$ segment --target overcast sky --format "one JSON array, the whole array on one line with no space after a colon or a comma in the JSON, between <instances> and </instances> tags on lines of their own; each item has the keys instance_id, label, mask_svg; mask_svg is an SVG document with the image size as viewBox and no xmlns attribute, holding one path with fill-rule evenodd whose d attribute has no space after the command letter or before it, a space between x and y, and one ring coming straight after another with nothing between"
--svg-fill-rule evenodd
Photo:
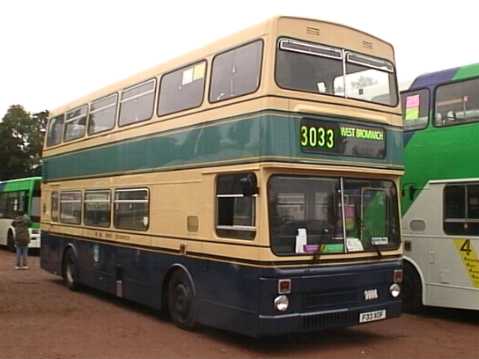
<instances>
[{"instance_id":1,"label":"overcast sky","mask_svg":"<svg viewBox=\"0 0 479 359\"><path fill-rule=\"evenodd\" d=\"M391 42L395 46L399 83L409 81L419 74L475 62L479 62L479 47L476 6L474 1L459 0L451 1L432 1L316 0L232 0L215 1L153 0L106 1L98 0L0 0L0 120L11 104L21 104L30 112L52 109L99 88L194 49L275 15L286 15L316 18L345 24L370 33Z\"/></svg>"}]
</instances>

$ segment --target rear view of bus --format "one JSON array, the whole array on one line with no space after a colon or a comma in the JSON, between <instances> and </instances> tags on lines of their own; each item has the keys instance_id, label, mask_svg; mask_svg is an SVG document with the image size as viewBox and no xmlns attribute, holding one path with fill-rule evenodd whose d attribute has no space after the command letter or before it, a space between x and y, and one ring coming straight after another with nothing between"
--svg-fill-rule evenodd
<instances>
[{"instance_id":1,"label":"rear view of bus","mask_svg":"<svg viewBox=\"0 0 479 359\"><path fill-rule=\"evenodd\" d=\"M29 246L31 248L40 248L40 197L41 177L32 177L28 178L17 179L0 182L0 245L7 246L10 250L14 251L15 229L12 225L13 219L18 216L20 212L27 214L31 219L32 223L29 230L31 240Z\"/></svg>"}]
</instances>

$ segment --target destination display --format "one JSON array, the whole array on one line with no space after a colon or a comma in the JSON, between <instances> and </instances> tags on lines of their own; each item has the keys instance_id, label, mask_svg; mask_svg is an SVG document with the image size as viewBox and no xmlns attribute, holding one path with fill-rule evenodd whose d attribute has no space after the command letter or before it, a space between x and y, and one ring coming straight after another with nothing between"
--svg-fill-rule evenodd
<instances>
[{"instance_id":1,"label":"destination display","mask_svg":"<svg viewBox=\"0 0 479 359\"><path fill-rule=\"evenodd\" d=\"M312 153L322 153L371 158L384 158L386 149L385 142L385 132L383 128L377 127L360 125L304 118L301 121L299 131L299 142L302 151Z\"/></svg>"}]
</instances>

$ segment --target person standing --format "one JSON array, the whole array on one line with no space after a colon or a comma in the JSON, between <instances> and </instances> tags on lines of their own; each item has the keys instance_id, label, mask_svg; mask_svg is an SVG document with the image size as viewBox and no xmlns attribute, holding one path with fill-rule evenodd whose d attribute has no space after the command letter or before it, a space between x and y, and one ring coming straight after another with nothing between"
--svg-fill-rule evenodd
<instances>
[{"instance_id":1,"label":"person standing","mask_svg":"<svg viewBox=\"0 0 479 359\"><path fill-rule=\"evenodd\" d=\"M22 212L20 212L18 216L13 220L12 224L15 229L15 236L16 258L16 269L28 269L27 261L28 255L28 246L30 242L29 227L31 225L31 221L30 217Z\"/></svg>"}]
</instances>

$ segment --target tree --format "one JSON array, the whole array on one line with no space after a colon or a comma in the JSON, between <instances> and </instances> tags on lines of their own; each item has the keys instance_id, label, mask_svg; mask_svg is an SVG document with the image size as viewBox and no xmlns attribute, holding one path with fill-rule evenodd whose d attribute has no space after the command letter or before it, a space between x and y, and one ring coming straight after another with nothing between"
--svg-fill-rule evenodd
<instances>
[{"instance_id":1,"label":"tree","mask_svg":"<svg viewBox=\"0 0 479 359\"><path fill-rule=\"evenodd\" d=\"M41 171L40 164L41 151L44 137L48 114L48 111L43 111L32 115L19 105L12 105L4 116L0 125L0 163L0 180L25 177L35 175L39 175Z\"/></svg>"}]
</instances>

